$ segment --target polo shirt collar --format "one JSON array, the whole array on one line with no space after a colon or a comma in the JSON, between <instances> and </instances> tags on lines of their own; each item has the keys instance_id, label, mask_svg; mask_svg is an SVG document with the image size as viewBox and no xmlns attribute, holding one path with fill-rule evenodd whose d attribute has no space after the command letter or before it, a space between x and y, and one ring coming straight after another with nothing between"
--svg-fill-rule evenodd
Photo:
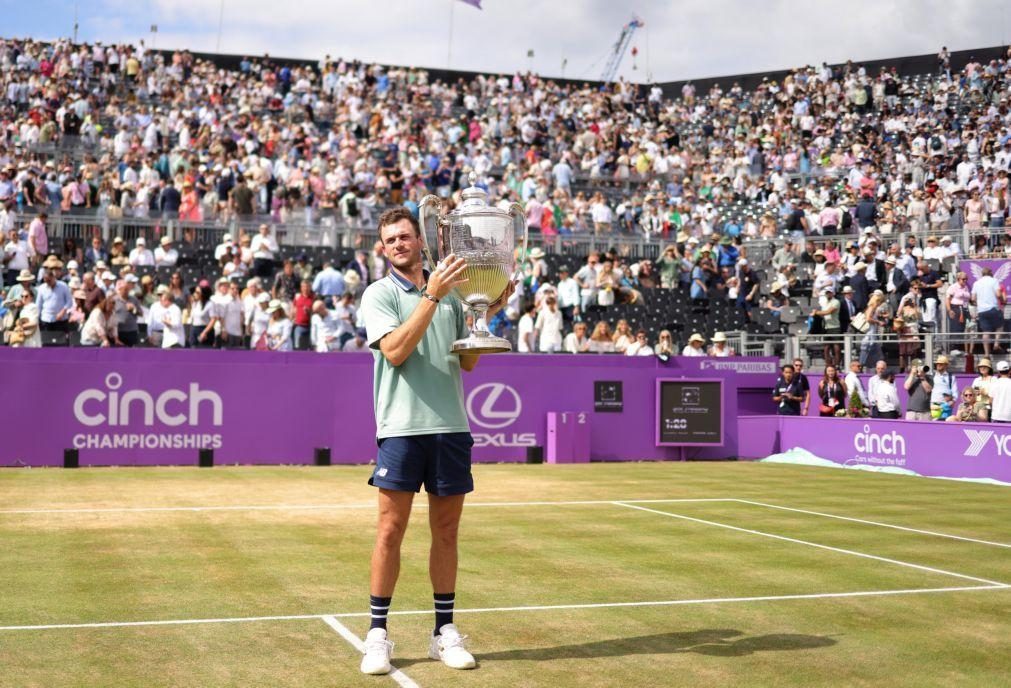
<instances>
[{"instance_id":1,"label":"polo shirt collar","mask_svg":"<svg viewBox=\"0 0 1011 688\"><path fill-rule=\"evenodd\" d=\"M410 292L413 290L417 289L414 284L395 269L390 269L388 276L393 282L405 292ZM427 283L430 274L428 270L423 270L423 275Z\"/></svg>"}]
</instances>

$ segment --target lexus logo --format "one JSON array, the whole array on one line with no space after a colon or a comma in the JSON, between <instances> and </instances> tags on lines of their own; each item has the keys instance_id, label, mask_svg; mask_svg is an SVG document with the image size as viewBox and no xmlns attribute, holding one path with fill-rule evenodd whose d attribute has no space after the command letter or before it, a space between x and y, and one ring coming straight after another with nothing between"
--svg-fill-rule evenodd
<instances>
[{"instance_id":1,"label":"lexus logo","mask_svg":"<svg viewBox=\"0 0 1011 688\"><path fill-rule=\"evenodd\" d=\"M468 415L473 422L482 428L497 429L509 426L519 417L522 411L522 403L519 395L513 387L502 383L484 383L474 388L467 397L466 408Z\"/></svg>"}]
</instances>

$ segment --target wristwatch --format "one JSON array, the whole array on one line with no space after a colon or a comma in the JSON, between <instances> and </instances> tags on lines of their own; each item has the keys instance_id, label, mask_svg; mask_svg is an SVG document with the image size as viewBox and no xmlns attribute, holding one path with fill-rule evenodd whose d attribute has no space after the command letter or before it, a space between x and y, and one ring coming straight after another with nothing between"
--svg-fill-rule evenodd
<instances>
[{"instance_id":1,"label":"wristwatch","mask_svg":"<svg viewBox=\"0 0 1011 688\"><path fill-rule=\"evenodd\" d=\"M431 301L436 304L440 303L440 299L437 298L426 292L422 294L423 297Z\"/></svg>"}]
</instances>

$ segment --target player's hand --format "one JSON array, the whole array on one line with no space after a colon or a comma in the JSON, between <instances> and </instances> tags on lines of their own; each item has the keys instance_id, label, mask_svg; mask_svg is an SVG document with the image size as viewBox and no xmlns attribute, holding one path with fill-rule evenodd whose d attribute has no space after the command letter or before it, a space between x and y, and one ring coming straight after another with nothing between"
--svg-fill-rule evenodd
<instances>
[{"instance_id":1,"label":"player's hand","mask_svg":"<svg viewBox=\"0 0 1011 688\"><path fill-rule=\"evenodd\" d=\"M509 299L515 291L516 285L516 281L510 281L501 296L494 302L490 304L487 313L487 317L489 320L495 316L507 303Z\"/></svg>"},{"instance_id":2,"label":"player's hand","mask_svg":"<svg viewBox=\"0 0 1011 688\"><path fill-rule=\"evenodd\" d=\"M427 287L427 293L438 299L442 299L456 287L467 282L467 278L462 277L463 271L467 266L466 261L451 253L437 265L436 269L430 274Z\"/></svg>"}]
</instances>

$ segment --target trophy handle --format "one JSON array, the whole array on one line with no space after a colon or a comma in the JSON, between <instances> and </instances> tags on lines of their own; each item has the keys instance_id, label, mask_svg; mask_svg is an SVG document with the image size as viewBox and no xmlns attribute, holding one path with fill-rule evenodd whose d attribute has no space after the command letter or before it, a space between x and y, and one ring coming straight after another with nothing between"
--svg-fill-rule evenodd
<instances>
[{"instance_id":1,"label":"trophy handle","mask_svg":"<svg viewBox=\"0 0 1011 688\"><path fill-rule=\"evenodd\" d=\"M423 251L428 260L430 270L434 270L437 264L431 253L427 236L431 231L438 242L441 204L441 200L437 195L425 195L419 204L419 221L423 247Z\"/></svg>"},{"instance_id":2,"label":"trophy handle","mask_svg":"<svg viewBox=\"0 0 1011 688\"><path fill-rule=\"evenodd\" d=\"M522 279L522 267L523 263L526 259L529 239L529 232L526 220L526 214L522 205L516 201L510 204L508 211L513 218L514 230L514 235L518 236L522 229L522 249L519 260L515 267L514 279Z\"/></svg>"}]
</instances>

